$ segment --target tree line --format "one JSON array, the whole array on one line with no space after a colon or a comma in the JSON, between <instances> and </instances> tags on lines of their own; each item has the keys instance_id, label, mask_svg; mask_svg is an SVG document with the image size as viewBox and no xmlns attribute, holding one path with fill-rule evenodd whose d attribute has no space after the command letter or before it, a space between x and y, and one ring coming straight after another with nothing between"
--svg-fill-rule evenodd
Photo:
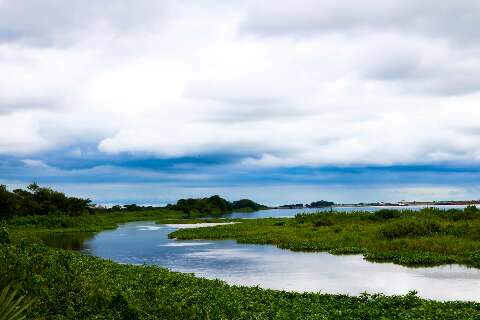
<instances>
[{"instance_id":1,"label":"tree line","mask_svg":"<svg viewBox=\"0 0 480 320\"><path fill-rule=\"evenodd\" d=\"M236 201L230 202L216 195L207 198L193 199L179 199L176 204L164 207L140 206L136 204L116 205L110 208L99 206L95 206L90 199L85 199L67 196L63 193L46 187L41 187L36 183L32 183L25 189L16 189L10 192L5 185L0 185L0 219L16 216L39 215L45 215L54 213L63 214L71 216L79 216L85 213L99 213L145 211L149 210L168 209L175 210L183 212L189 216L192 214L199 214L203 215L210 214L221 214L236 211L255 211L269 208L248 199L243 199Z\"/></svg>"},{"instance_id":2,"label":"tree line","mask_svg":"<svg viewBox=\"0 0 480 320\"><path fill-rule=\"evenodd\" d=\"M40 187L37 183L32 183L25 189L16 189L10 192L5 185L0 185L0 218L8 218L14 216L39 215L46 215L50 213L60 213L72 216L78 216L84 213L93 212L93 205L90 199L85 199L67 196L63 193L50 188Z\"/></svg>"},{"instance_id":3,"label":"tree line","mask_svg":"<svg viewBox=\"0 0 480 320\"><path fill-rule=\"evenodd\" d=\"M243 199L236 201L230 202L217 195L206 198L193 199L193 198L178 200L175 205L167 205L168 210L169 209L181 211L189 215L193 213L200 214L221 214L236 211L255 211L269 208L265 206L248 199Z\"/></svg>"}]
</instances>

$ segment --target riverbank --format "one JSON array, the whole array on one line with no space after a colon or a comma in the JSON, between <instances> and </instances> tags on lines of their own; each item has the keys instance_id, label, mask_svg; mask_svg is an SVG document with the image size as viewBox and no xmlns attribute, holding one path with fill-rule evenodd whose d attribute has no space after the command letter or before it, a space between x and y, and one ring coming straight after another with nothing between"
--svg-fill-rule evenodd
<instances>
[{"instance_id":1,"label":"riverbank","mask_svg":"<svg viewBox=\"0 0 480 320\"><path fill-rule=\"evenodd\" d=\"M12 240L11 245L0 245L0 272L2 285L11 281L21 284L22 294L37 297L37 302L29 311L29 318L68 319L187 319L379 319L475 319L480 317L480 304L465 302L438 302L421 299L414 295L399 296L365 295L358 297L334 294L296 293L228 285L220 281L203 279L158 267L125 265L73 252L50 248L35 243L35 233L86 231L94 232L116 228L118 224L131 221L149 220L164 223L224 222L233 220L219 219L195 219L183 220L180 212L157 211L153 212L122 213L105 216L57 217L25 217L11 220L8 226ZM479 223L478 212L460 210L448 212L416 212L346 213L323 213L316 215L300 215L293 219L242 220L239 224L176 231L170 236L184 239L201 238L221 239L230 238L242 242L270 244L295 250L314 251L328 251L339 254L364 252L369 239L377 237L382 230L395 238L379 240L383 245L410 246L414 243L423 263L435 256L434 263L448 263L439 253L432 254L430 249L445 246L446 250L458 251L470 247L477 250L478 241L471 239ZM432 234L420 236L412 234L405 236L388 227L401 221L423 221L419 213L441 227ZM398 257L403 259L413 252L399 250ZM404 260L394 260L395 256L381 256L403 265ZM459 259L460 255L449 255L450 259ZM419 228L419 233L431 230Z\"/></svg>"},{"instance_id":2,"label":"riverbank","mask_svg":"<svg viewBox=\"0 0 480 320\"><path fill-rule=\"evenodd\" d=\"M261 319L377 319L381 318L396 319L477 319L480 315L480 304L464 302L438 302L421 299L412 294L404 296L363 295L359 297L309 293L294 293L247 287L231 286L219 281L197 278L191 275L173 272L160 267L124 265L94 257L24 242L20 245L0 245L0 270L2 282L14 281L22 284L22 294L37 297L37 302L28 310L28 318L69 319Z\"/></svg>"},{"instance_id":3,"label":"riverbank","mask_svg":"<svg viewBox=\"0 0 480 320\"><path fill-rule=\"evenodd\" d=\"M158 223L189 223L212 222L222 222L226 220L219 218L204 218L198 217L186 218L184 213L178 211L166 209L155 210L126 212L117 212L97 214L86 214L76 217L59 214L14 217L3 222L10 229L12 238L18 240L22 238L33 238L40 233L61 233L84 232L98 232L111 229L116 229L119 224L138 221L154 221ZM238 221L238 219L230 219L230 221Z\"/></svg>"}]
</instances>

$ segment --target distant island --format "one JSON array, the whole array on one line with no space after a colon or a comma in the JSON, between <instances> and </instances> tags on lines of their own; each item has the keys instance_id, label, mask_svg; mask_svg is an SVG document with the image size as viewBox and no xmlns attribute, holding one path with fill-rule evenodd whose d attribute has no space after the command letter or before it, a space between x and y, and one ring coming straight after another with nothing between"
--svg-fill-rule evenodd
<instances>
[{"instance_id":1,"label":"distant island","mask_svg":"<svg viewBox=\"0 0 480 320\"><path fill-rule=\"evenodd\" d=\"M322 208L331 207L335 205L335 203L330 201L321 200L319 201L313 202L308 205L307 203L306 207L313 208Z\"/></svg>"},{"instance_id":2,"label":"distant island","mask_svg":"<svg viewBox=\"0 0 480 320\"><path fill-rule=\"evenodd\" d=\"M335 203L330 201L320 200L321 201L316 201L309 204L305 204L301 203L293 204L282 205L272 208L279 209L293 209L312 208L326 208L330 207L335 206Z\"/></svg>"},{"instance_id":3,"label":"distant island","mask_svg":"<svg viewBox=\"0 0 480 320\"><path fill-rule=\"evenodd\" d=\"M186 199L179 199L175 205L167 205L166 208L169 209L181 211L188 215L195 214L223 214L233 212L251 212L270 208L248 199L243 199L236 201L230 202L217 195L206 198L192 199L194 198Z\"/></svg>"}]
</instances>

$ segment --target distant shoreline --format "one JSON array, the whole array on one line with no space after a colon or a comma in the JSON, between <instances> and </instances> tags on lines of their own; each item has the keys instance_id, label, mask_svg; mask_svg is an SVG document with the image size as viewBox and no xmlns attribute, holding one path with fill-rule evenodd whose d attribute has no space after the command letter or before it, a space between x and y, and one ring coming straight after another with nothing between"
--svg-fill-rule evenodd
<instances>
[{"instance_id":1,"label":"distant shoreline","mask_svg":"<svg viewBox=\"0 0 480 320\"><path fill-rule=\"evenodd\" d=\"M476 205L480 205L480 200L470 200L466 201L445 201L423 202L419 202L415 201L411 202L385 203L368 203L346 204L335 204L331 206L316 207L295 205L296 206L281 206L269 207L269 209L321 209L333 207L360 207L358 208L367 207L402 207L425 206L459 206Z\"/></svg>"}]
</instances>

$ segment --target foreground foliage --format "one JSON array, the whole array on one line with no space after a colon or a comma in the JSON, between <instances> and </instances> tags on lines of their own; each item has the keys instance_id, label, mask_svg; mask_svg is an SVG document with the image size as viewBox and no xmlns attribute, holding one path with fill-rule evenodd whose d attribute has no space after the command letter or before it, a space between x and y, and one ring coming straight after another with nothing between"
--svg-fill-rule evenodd
<instances>
[{"instance_id":1,"label":"foreground foliage","mask_svg":"<svg viewBox=\"0 0 480 320\"><path fill-rule=\"evenodd\" d=\"M22 320L26 318L25 312L35 301L34 299L28 298L24 296L18 296L18 289L16 289L9 284L0 291L0 320Z\"/></svg>"},{"instance_id":2,"label":"foreground foliage","mask_svg":"<svg viewBox=\"0 0 480 320\"><path fill-rule=\"evenodd\" d=\"M340 212L308 214L299 214L293 219L273 219L244 220L238 224L196 229L183 229L175 231L170 237L181 239L235 239L242 243L272 244L281 248L299 251L328 251L334 254L363 254L368 259L374 261L388 261L404 265L436 265L452 263L458 263L480 268L480 210L474 207L468 207L464 209L456 209L444 210L429 208L419 211L405 210L401 211L384 209L376 212L360 212L350 213Z\"/></svg>"},{"instance_id":3,"label":"foreground foliage","mask_svg":"<svg viewBox=\"0 0 480 320\"><path fill-rule=\"evenodd\" d=\"M36 296L37 300L28 311L28 319L296 319L478 319L480 315L480 303L448 302L444 303L420 299L413 294L402 296L365 295L358 297L349 296L307 293L302 294L227 285L220 281L196 278L191 275L172 272L155 266L138 266L122 265L98 258L58 249L53 249L23 241L19 245L5 244L0 247L0 284L13 281L23 283L21 295Z\"/></svg>"}]
</instances>

